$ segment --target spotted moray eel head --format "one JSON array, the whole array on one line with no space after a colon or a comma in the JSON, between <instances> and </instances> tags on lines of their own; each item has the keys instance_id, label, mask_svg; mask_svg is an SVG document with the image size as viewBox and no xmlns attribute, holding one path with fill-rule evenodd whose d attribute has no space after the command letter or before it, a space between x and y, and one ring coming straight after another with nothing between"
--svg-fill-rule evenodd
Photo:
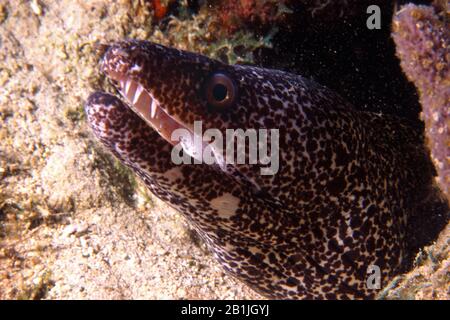
<instances>
[{"instance_id":1,"label":"spotted moray eel head","mask_svg":"<svg viewBox=\"0 0 450 320\"><path fill-rule=\"evenodd\" d=\"M85 107L89 124L106 147L139 175L152 192L184 214L207 242L217 258L227 270L267 296L274 298L350 298L373 297L377 291L369 289L366 284L368 267L372 265L380 267L383 285L398 272L402 261L407 217L414 201L412 196L427 183L429 177L409 165L426 168L423 152L409 142L411 130L394 119L375 114L358 112L335 93L303 77L280 71L237 65L227 65L203 56L143 41L124 41L108 46L102 62L102 70L113 82L124 99L100 92L90 95ZM216 128L225 138L227 129L278 129L278 168L274 175L261 174L263 163L249 164L249 148L245 149L245 163L221 164L219 155L215 164L174 164L171 155L176 142L171 135L177 129L195 132L195 121L202 121L202 131ZM195 158L198 146L184 145L182 149Z\"/></svg>"},{"instance_id":2,"label":"spotted moray eel head","mask_svg":"<svg viewBox=\"0 0 450 320\"><path fill-rule=\"evenodd\" d=\"M308 156L301 159L297 156L299 149L304 150L307 146L319 149L318 145L309 133L310 126L327 126L317 122L314 107L319 104L326 110L327 106L334 109L347 105L342 99L325 88L303 78L279 71L263 69L249 66L228 65L201 55L166 47L149 42L135 41L125 41L114 44L107 49L102 62L102 70L114 83L131 108L138 114L167 141L172 144L178 143L170 137L175 129L184 128L193 133L196 121L202 121L202 132L211 129L220 131L225 139L229 129L254 130L267 129L266 141L277 142L277 145L269 144L266 154L270 156L273 146L273 154L278 156L274 174L261 174L268 166L258 162L250 164L249 147L242 151L245 155L244 163L225 164L225 147L221 150L214 149L213 154L224 173L231 175L239 182L251 186L255 191L268 193L276 201L282 201L287 192L276 187L281 183L285 184L295 177L293 160L309 161ZM192 149L186 152L194 157L198 152L193 145L183 146ZM276 141L271 130L275 130L282 140ZM202 151L207 143L203 143L201 147Z\"/></svg>"}]
</instances>

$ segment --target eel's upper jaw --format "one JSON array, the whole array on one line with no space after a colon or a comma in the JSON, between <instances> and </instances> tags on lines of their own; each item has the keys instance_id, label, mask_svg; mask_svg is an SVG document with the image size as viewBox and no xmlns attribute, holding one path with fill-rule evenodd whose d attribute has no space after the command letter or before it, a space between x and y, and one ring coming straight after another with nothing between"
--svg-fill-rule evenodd
<instances>
[{"instance_id":1,"label":"eel's upper jaw","mask_svg":"<svg viewBox=\"0 0 450 320\"><path fill-rule=\"evenodd\" d=\"M166 112L157 99L137 81L126 75L115 73L110 73L109 77L117 83L117 88L126 101L128 106L155 130L159 133L159 135L171 144L176 145L180 143L184 151L192 157L200 160L207 143L195 144L194 141L202 141L195 138L193 131L188 127ZM183 136L179 137L180 141L172 134L179 129L183 129ZM223 163L223 160L217 153L216 160L219 165ZM184 135L189 134L189 139Z\"/></svg>"},{"instance_id":2,"label":"eel's upper jaw","mask_svg":"<svg viewBox=\"0 0 450 320\"><path fill-rule=\"evenodd\" d=\"M130 76L131 72L140 72L143 66L139 66L132 56L132 50L130 53L130 48L124 48L120 44L109 46L105 51L101 66L102 70L108 78L112 80L117 89L124 98L133 111L139 115L142 119L152 127L167 141L172 144L176 143L170 139L173 131L179 128L185 128L180 123L170 116L162 109L158 100L136 80Z\"/></svg>"},{"instance_id":3,"label":"eel's upper jaw","mask_svg":"<svg viewBox=\"0 0 450 320\"><path fill-rule=\"evenodd\" d=\"M134 68L138 69L139 67L130 63L120 63L116 66L110 65L105 57L101 68L108 78L112 80L117 89L126 101L128 106L156 131L158 132L160 136L173 145L181 144L184 151L192 157L201 161L203 152L208 143L203 141L201 137L195 137L193 130L188 126L166 112L158 100L151 94L151 90L147 90L136 78L129 75L129 70ZM217 152L215 152L216 163L223 169L224 163L223 156ZM183 129L183 135L177 139L173 134L176 129ZM124 56L127 52L119 52ZM202 141L202 143L194 143L194 141ZM185 136L188 134L189 138Z\"/></svg>"},{"instance_id":4,"label":"eel's upper jaw","mask_svg":"<svg viewBox=\"0 0 450 320\"><path fill-rule=\"evenodd\" d=\"M177 143L171 139L172 132L177 129L185 127L164 111L161 107L159 102L138 82L123 74L114 71L109 71L107 75L118 84L116 86L120 93L125 99L130 107L145 121L150 125L166 140L172 144Z\"/></svg>"}]
</instances>

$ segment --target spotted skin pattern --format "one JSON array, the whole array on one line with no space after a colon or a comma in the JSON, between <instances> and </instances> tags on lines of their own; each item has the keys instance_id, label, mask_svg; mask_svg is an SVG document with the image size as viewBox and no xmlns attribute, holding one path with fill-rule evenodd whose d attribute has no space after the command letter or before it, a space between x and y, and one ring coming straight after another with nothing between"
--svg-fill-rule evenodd
<instances>
[{"instance_id":1,"label":"spotted skin pattern","mask_svg":"<svg viewBox=\"0 0 450 320\"><path fill-rule=\"evenodd\" d=\"M216 128L225 134L225 129L280 129L280 168L276 175L260 175L260 165L241 164L232 166L232 170L223 170L216 165L198 164L175 165L171 160L172 146L134 112L129 105L111 94L96 92L89 97L85 107L88 121L96 137L117 157L133 170L156 196L183 213L207 244L216 258L227 271L266 297L278 299L355 299L374 298L378 291L367 287L368 267L374 264L381 269L381 287L400 271L405 257L405 241L408 219L430 181L430 165L418 133L395 117L359 111L330 90L303 77L280 71L237 65L227 65L197 54L166 47L149 42L130 40L107 46L101 68L107 75L114 72L143 86L169 115L189 129L197 119L203 121L203 129ZM237 99L231 107L221 111L213 110L205 99L204 88L211 74L221 71L234 81L238 91Z\"/></svg>"}]
</instances>

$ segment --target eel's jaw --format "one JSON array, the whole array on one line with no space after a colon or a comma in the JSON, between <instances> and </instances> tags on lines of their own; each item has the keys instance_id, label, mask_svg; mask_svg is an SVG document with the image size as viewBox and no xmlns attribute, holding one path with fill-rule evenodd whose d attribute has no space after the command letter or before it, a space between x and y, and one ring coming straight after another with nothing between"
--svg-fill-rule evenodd
<instances>
[{"instance_id":1,"label":"eel's jaw","mask_svg":"<svg viewBox=\"0 0 450 320\"><path fill-rule=\"evenodd\" d=\"M208 145L208 142L203 141L201 137L195 137L193 130L176 119L167 113L156 98L137 81L120 73L109 71L108 76L117 83L116 87L125 99L132 110L137 114L148 124L161 135L160 136L174 146L180 144L184 151L189 155L195 159L202 161L202 156L203 152ZM214 156L218 165L224 170L224 157L218 152L214 152ZM177 140L173 137L174 130L183 129L184 135ZM200 145L193 141L201 141Z\"/></svg>"},{"instance_id":2,"label":"eel's jaw","mask_svg":"<svg viewBox=\"0 0 450 320\"><path fill-rule=\"evenodd\" d=\"M185 127L164 111L161 107L159 102L138 82L122 74L115 72L107 72L110 78L118 83L116 86L120 93L125 99L134 112L135 112L147 123L151 126L167 141L173 145L174 145L178 142L171 139L172 132L178 129L186 129Z\"/></svg>"},{"instance_id":3,"label":"eel's jaw","mask_svg":"<svg viewBox=\"0 0 450 320\"><path fill-rule=\"evenodd\" d=\"M224 172L229 175L252 186L254 190L259 192L260 188L258 184L252 179L246 175L240 172L237 168L230 164L225 164L225 158L222 151L214 147L214 145L207 141L203 141L203 137L197 137L193 130L176 119L167 113L154 96L141 84L135 80L123 74L111 71L106 74L117 83L116 87L128 103L128 106L156 131L158 132L160 136L174 146L180 144L184 151L190 156L198 161L203 162L203 154L207 146L209 146L215 159L215 164ZM184 133L190 136L183 136L179 140L172 140L172 133L178 129L183 129Z\"/></svg>"},{"instance_id":4,"label":"eel's jaw","mask_svg":"<svg viewBox=\"0 0 450 320\"><path fill-rule=\"evenodd\" d=\"M241 183L249 185L254 191L258 192L262 189L252 178L242 172L232 164L226 164L224 155L222 150L209 141L203 141L203 136L198 137L194 131L193 126L185 124L169 114L155 97L151 93L151 91L125 72L120 72L116 69L102 67L107 77L115 82L115 86L126 101L128 106L158 133L164 139L174 146L180 144L184 152L201 163L203 163L203 157L205 148L210 147L209 151L214 158L216 165L225 173L232 176ZM178 129L183 129L183 135L177 140L172 139L172 133Z\"/></svg>"}]
</instances>

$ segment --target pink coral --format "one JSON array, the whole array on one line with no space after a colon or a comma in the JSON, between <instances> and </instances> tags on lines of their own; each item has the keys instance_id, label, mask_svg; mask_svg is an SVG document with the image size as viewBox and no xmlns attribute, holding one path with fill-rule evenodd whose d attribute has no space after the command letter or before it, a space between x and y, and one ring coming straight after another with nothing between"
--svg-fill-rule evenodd
<instances>
[{"instance_id":1,"label":"pink coral","mask_svg":"<svg viewBox=\"0 0 450 320\"><path fill-rule=\"evenodd\" d=\"M413 82L418 89L423 110L423 118L425 122L427 139L433 161L438 172L438 184L450 200L450 80L450 29L446 21L437 15L433 7L427 6L418 6L410 4L402 8L393 19L393 38L396 44L397 55L401 61L401 65L409 80Z\"/></svg>"},{"instance_id":2,"label":"pink coral","mask_svg":"<svg viewBox=\"0 0 450 320\"><path fill-rule=\"evenodd\" d=\"M249 25L259 27L263 27L281 22L289 11L286 6L287 0L274 1L272 0L232 0L223 2L218 6L220 20L221 20L225 28L231 33L236 31L243 25Z\"/></svg>"}]
</instances>

